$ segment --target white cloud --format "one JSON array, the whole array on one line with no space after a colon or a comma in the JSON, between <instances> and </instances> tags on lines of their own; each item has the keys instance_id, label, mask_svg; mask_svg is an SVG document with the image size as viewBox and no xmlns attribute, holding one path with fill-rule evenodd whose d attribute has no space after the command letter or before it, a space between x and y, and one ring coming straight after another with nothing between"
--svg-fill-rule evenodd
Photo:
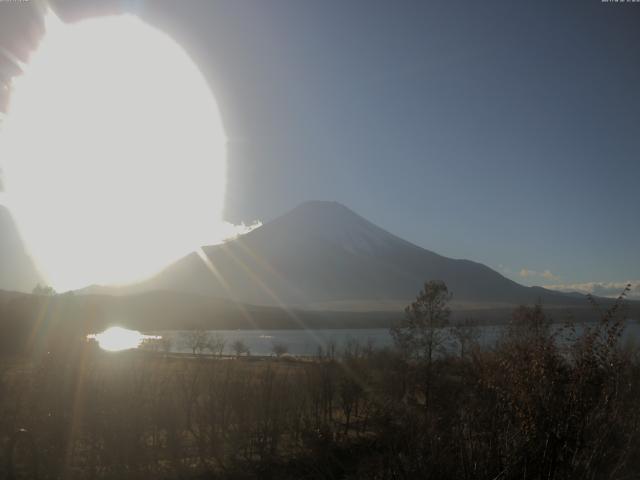
<instances>
[{"instance_id":1,"label":"white cloud","mask_svg":"<svg viewBox=\"0 0 640 480\"><path fill-rule=\"evenodd\" d=\"M520 277L527 278L535 277L542 278L546 280L551 280L556 281L560 280L560 278L547 269L542 272L525 268L522 268L519 273Z\"/></svg>"},{"instance_id":2,"label":"white cloud","mask_svg":"<svg viewBox=\"0 0 640 480\"><path fill-rule=\"evenodd\" d=\"M526 278L530 276L532 276L533 271L524 268L520 270L519 275L524 278Z\"/></svg>"},{"instance_id":3,"label":"white cloud","mask_svg":"<svg viewBox=\"0 0 640 480\"><path fill-rule=\"evenodd\" d=\"M253 230L262 226L262 222L256 221L251 224L247 225L244 222L238 225L233 224L228 222L224 222L221 228L223 241L227 241L232 240L240 236L248 233Z\"/></svg>"},{"instance_id":4,"label":"white cloud","mask_svg":"<svg viewBox=\"0 0 640 480\"><path fill-rule=\"evenodd\" d=\"M631 289L627 296L630 299L640 300L640 280L631 280L627 281L603 282L591 282L568 284L545 285L544 288L566 292L577 292L585 294L589 293L597 296L615 298L624 290L627 284L631 284Z\"/></svg>"}]
</instances>

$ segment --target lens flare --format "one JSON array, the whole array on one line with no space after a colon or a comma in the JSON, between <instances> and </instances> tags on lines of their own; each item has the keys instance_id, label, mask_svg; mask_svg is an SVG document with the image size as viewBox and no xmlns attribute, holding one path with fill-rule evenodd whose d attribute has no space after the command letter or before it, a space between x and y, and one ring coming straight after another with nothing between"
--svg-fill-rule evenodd
<instances>
[{"instance_id":1,"label":"lens flare","mask_svg":"<svg viewBox=\"0 0 640 480\"><path fill-rule=\"evenodd\" d=\"M143 335L140 331L131 330L120 327L112 327L101 333L90 335L87 338L95 340L97 342L101 349L113 352L134 349L140 346L145 339L158 339L162 337Z\"/></svg>"},{"instance_id":2,"label":"lens flare","mask_svg":"<svg viewBox=\"0 0 640 480\"><path fill-rule=\"evenodd\" d=\"M94 283L120 284L142 279L160 270L165 265L200 246L219 242L233 234L233 228L223 220L226 173L226 141L218 106L204 78L189 56L168 36L130 15L97 18L66 25L49 13L46 24L46 34L21 76L14 81L7 115L0 136L0 152L6 192L4 202L11 209L27 247L46 280L59 291L78 288Z\"/></svg>"}]
</instances>

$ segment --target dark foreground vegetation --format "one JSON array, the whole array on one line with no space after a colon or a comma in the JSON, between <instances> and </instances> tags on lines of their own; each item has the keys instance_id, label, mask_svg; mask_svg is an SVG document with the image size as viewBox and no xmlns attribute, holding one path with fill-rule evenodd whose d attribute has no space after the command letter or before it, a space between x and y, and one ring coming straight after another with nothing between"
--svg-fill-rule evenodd
<instances>
[{"instance_id":1,"label":"dark foreground vegetation","mask_svg":"<svg viewBox=\"0 0 640 480\"><path fill-rule=\"evenodd\" d=\"M182 357L153 352L103 353L91 344L37 331L0 361L0 471L4 478L79 479L271 479L633 479L640 470L639 419L640 359L635 352L621 347L619 340L625 322L621 299L591 328L578 332L570 323L559 330L550 328L550 320L541 307L520 307L495 348L479 349L471 325L457 325L455 334L460 346L456 354L442 354L441 328L449 323L448 293L443 284L429 283L393 331L398 349L378 350L352 343L337 355L332 350L308 360L283 357L272 360L207 356ZM12 343L3 336L5 353Z\"/></svg>"}]
</instances>

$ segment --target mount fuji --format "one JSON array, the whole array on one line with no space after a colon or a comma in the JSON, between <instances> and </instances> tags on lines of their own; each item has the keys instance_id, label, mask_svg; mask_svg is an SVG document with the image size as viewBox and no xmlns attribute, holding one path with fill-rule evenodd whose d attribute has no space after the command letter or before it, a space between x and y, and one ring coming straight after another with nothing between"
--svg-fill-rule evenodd
<instances>
[{"instance_id":1,"label":"mount fuji","mask_svg":"<svg viewBox=\"0 0 640 480\"><path fill-rule=\"evenodd\" d=\"M505 306L541 302L547 305L567 305L584 304L585 299L537 287L524 287L482 264L473 261L448 258L404 240L375 225L337 202L311 201L302 204L280 217L238 238L220 245L203 247L200 252L191 254L169 266L156 276L140 284L118 290L122 293L162 290L175 291L229 299L237 302L273 306L293 306L301 308L347 310L353 309L380 310L387 306L394 309L414 298L426 280L443 280L448 286L457 305Z\"/></svg>"}]
</instances>

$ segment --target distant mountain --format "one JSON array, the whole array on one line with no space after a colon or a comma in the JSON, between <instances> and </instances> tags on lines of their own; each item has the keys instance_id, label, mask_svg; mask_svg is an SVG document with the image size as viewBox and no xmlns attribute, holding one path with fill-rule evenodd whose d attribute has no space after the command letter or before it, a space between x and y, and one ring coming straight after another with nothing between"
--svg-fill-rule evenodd
<instances>
[{"instance_id":1,"label":"distant mountain","mask_svg":"<svg viewBox=\"0 0 640 480\"><path fill-rule=\"evenodd\" d=\"M158 290L187 292L259 305L291 305L307 308L339 307L344 310L359 304L372 311L371 305L388 304L398 306L414 298L426 280L436 279L445 281L458 304L496 307L541 301L548 305L584 305L584 299L536 287L522 286L484 265L473 261L447 258L406 241L373 224L339 203L314 201L305 203L286 214L236 239L221 245L204 247L200 255L194 253L176 262L148 281L119 292L124 293Z\"/></svg>"},{"instance_id":2,"label":"distant mountain","mask_svg":"<svg viewBox=\"0 0 640 480\"><path fill-rule=\"evenodd\" d=\"M31 259L27 254L13 219L6 208L0 205L0 289L18 291L30 292L41 279Z\"/></svg>"},{"instance_id":3,"label":"distant mountain","mask_svg":"<svg viewBox=\"0 0 640 480\"><path fill-rule=\"evenodd\" d=\"M454 295L454 319L472 318L481 323L500 323L509 319L514 305L540 302L554 309L554 318L560 319L569 308L582 319L596 318L584 296L575 293L567 294L519 285L480 263L447 258L408 242L378 227L341 205L333 202L308 202L247 234L221 245L207 247L176 262L148 281L124 287L93 286L76 293L47 297L19 294L11 291L31 291L39 277L21 242L12 219L5 209L0 208L0 315L21 316L32 321L46 312L47 321L56 323L63 319L88 331L98 331L108 325L118 324L143 330L206 328L216 329L277 328L354 328L388 326L402 314L402 307L415 297L425 280L440 279L445 281ZM639 305L634 303L634 315L638 316Z\"/></svg>"}]
</instances>

